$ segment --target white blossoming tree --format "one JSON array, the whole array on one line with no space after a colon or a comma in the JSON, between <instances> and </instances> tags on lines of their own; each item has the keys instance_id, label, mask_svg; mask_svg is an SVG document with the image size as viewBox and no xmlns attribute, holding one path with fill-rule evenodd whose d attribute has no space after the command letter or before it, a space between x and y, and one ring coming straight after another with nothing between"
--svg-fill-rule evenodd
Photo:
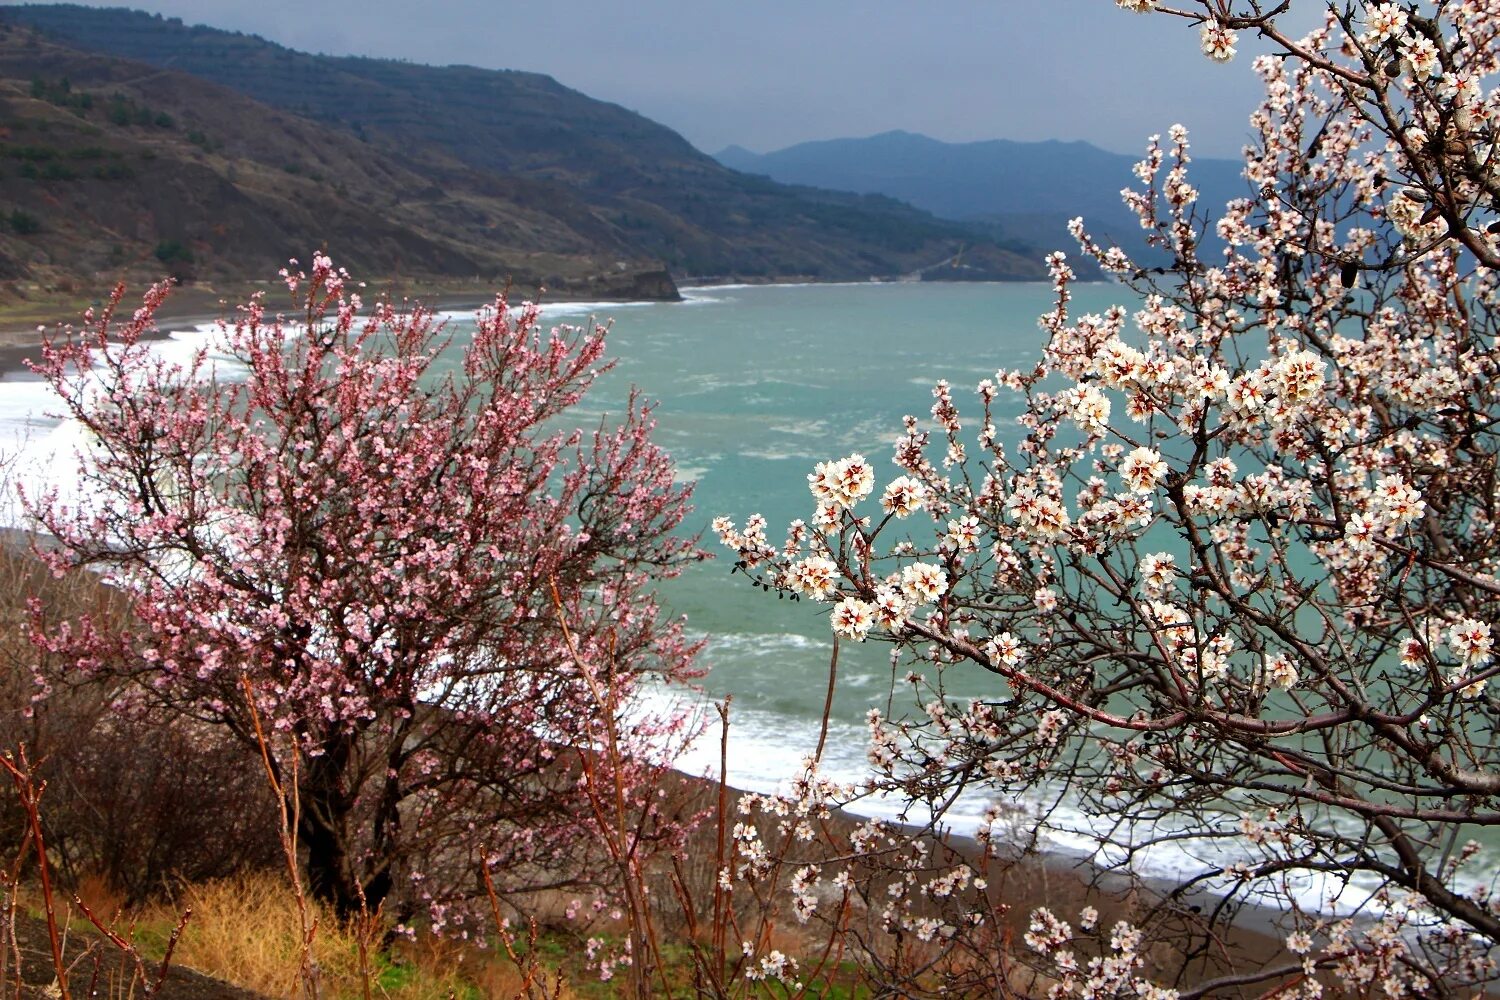
<instances>
[{"instance_id":1,"label":"white blossoming tree","mask_svg":"<svg viewBox=\"0 0 1500 1000\"><path fill-rule=\"evenodd\" d=\"M1500 118L1500 1L1328 2L1325 25L1297 40L1277 25L1291 3L1209 0L1177 5L1117 0L1118 7L1195 22L1206 56L1224 61L1253 34L1273 50L1254 61L1267 95L1252 115L1243 200L1202 206L1191 183L1186 129L1152 142L1125 199L1171 267L1148 267L1072 226L1083 253L1121 281L1120 306L1089 316L1071 310L1073 273L1060 253L1050 258L1056 304L1041 320L1049 341L1035 365L983 381L967 414L940 382L929 422L907 417L887 483L861 455L822 464L810 478L815 514L773 547L761 519L717 522L719 536L761 581L832 605L832 627L844 641L889 641L923 710L914 718L870 718L877 783L942 808L960 795L1023 799L1057 788L1091 817L1100 862L1131 872L1165 844L1197 862L1130 925L1036 911L1024 939L1062 996L1194 996L1234 986L1314 994L1332 980L1361 995L1444 996L1496 977L1489 951L1500 939L1492 843L1500 843L1500 717L1492 630L1500 602L1500 355L1497 351L1500 184L1494 141ZM1286 948L1282 961L1189 986L1190 967L1247 898L1282 906ZM975 700L949 694L953 677L992 674L992 695ZM945 932L955 941L988 919L980 901ZM913 927L914 911L887 906L891 922Z\"/></svg>"}]
</instances>

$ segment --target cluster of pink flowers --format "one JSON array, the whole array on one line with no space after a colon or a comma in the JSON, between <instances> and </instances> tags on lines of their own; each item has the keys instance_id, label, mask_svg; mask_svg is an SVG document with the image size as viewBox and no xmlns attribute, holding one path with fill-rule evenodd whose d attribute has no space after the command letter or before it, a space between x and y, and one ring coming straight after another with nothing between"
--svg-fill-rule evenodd
<instances>
[{"instance_id":1,"label":"cluster of pink flowers","mask_svg":"<svg viewBox=\"0 0 1500 1000\"><path fill-rule=\"evenodd\" d=\"M567 760L574 749L598 746L642 677L687 678L696 647L653 601L653 583L696 554L674 531L689 508L668 456L653 444L650 408L632 399L618 426L589 435L554 429L606 367L603 329L542 331L537 307L498 300L482 312L457 370L440 375L433 363L447 336L431 312L362 303L348 274L318 253L307 272L293 264L282 272L301 327L270 313L259 295L222 326L215 350L243 366L243 380L220 381L206 349L181 366L155 359L143 339L169 290L153 288L136 314L116 324L123 288L82 332L50 341L35 369L88 434L81 497L72 503L55 494L24 498L57 545L43 554L57 572L100 569L132 598L134 622L128 632L104 634L89 625L35 630L34 641L87 669L117 672L191 716L223 722L259 764L261 723L276 767L298 803L310 884L345 913L394 893L408 913L426 906L432 925L462 931L477 857L485 857L501 880L583 856L576 844L595 833L587 791ZM621 752L594 773L654 824L652 783L686 719L669 715L632 721Z\"/></svg>"}]
</instances>

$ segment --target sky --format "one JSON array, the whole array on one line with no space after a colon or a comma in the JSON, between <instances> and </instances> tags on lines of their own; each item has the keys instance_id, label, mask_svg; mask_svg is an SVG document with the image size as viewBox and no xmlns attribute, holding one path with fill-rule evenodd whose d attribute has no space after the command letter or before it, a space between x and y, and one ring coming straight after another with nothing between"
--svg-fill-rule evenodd
<instances>
[{"instance_id":1,"label":"sky","mask_svg":"<svg viewBox=\"0 0 1500 1000\"><path fill-rule=\"evenodd\" d=\"M899 128L947 141L1081 139L1117 152L1137 153L1149 135L1180 121L1191 129L1199 156L1236 156L1248 135L1247 120L1260 91L1249 63L1254 44L1247 40L1231 64L1215 64L1199 53L1196 29L1176 18L1126 13L1109 0L636 0L321 0L108 0L95 6L126 4L188 21L256 34L302 51L541 71L591 96L622 105L675 129L707 153L735 143L761 153L813 139L864 136ZM1305 26L1317 3L1297 0L1292 16Z\"/></svg>"}]
</instances>

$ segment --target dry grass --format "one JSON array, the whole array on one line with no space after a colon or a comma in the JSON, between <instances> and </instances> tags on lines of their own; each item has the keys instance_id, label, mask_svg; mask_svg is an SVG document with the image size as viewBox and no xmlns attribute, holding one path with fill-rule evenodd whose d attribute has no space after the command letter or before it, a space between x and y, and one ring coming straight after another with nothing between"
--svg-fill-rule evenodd
<instances>
[{"instance_id":1,"label":"dry grass","mask_svg":"<svg viewBox=\"0 0 1500 1000\"><path fill-rule=\"evenodd\" d=\"M179 905L191 907L192 916L176 950L173 963L274 998L296 995L301 952L300 926L295 894L283 877L253 875L185 887ZM400 1000L445 1000L450 997L510 997L522 993L522 976L503 956L458 942L427 939L399 947L397 961L378 956L374 941L369 943L371 970L370 996ZM365 996L358 932L319 907L312 955L319 997L325 1000L356 1000ZM177 913L165 904L143 911L136 922L144 938L157 938L176 920ZM574 1000L574 994L565 988L559 1000Z\"/></svg>"}]
</instances>

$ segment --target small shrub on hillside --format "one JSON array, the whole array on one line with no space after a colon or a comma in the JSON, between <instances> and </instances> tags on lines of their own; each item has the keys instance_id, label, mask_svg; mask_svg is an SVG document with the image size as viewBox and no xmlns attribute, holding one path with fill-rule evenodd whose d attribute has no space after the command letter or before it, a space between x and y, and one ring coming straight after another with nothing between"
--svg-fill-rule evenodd
<instances>
[{"instance_id":1,"label":"small shrub on hillside","mask_svg":"<svg viewBox=\"0 0 1500 1000\"><path fill-rule=\"evenodd\" d=\"M19 235L31 235L39 232L42 228L40 220L36 217L20 209L14 209L8 217L10 228Z\"/></svg>"},{"instance_id":2,"label":"small shrub on hillside","mask_svg":"<svg viewBox=\"0 0 1500 1000\"><path fill-rule=\"evenodd\" d=\"M190 248L178 239L168 239L158 242L153 255L161 262L167 264L185 264L194 262L194 256Z\"/></svg>"}]
</instances>

